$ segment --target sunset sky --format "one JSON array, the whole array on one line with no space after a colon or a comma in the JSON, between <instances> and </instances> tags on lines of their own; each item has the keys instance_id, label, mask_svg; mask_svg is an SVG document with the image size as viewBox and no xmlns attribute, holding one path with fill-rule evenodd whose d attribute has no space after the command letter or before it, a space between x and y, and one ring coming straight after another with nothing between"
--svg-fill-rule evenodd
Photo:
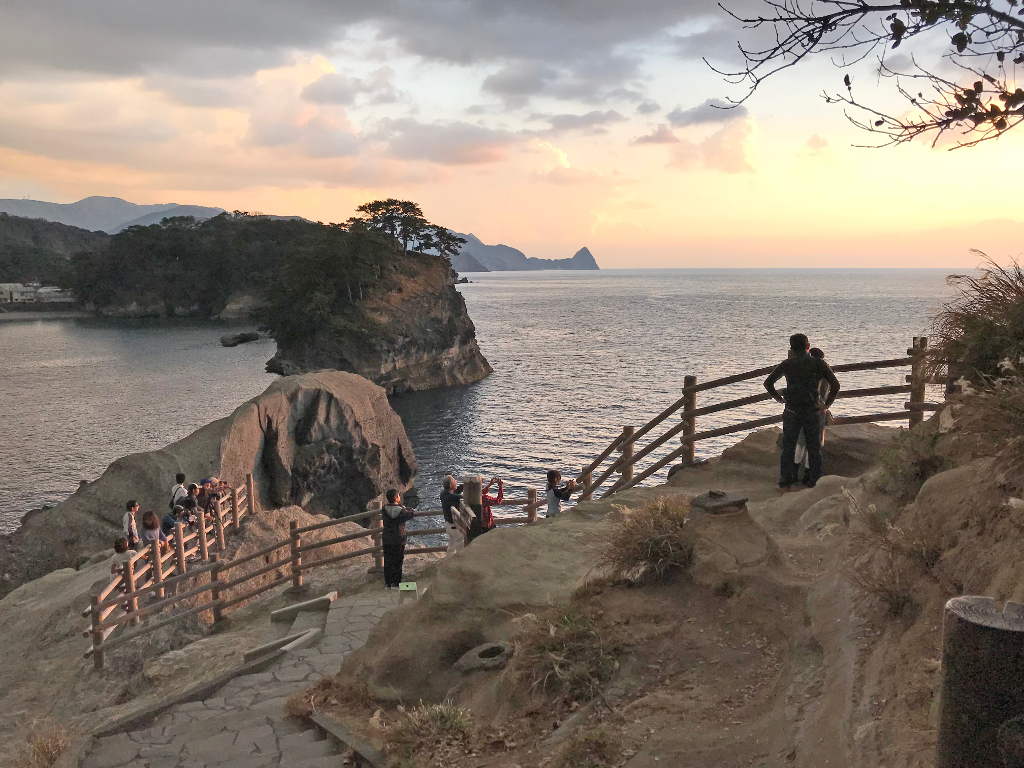
<instances>
[{"instance_id":1,"label":"sunset sky","mask_svg":"<svg viewBox=\"0 0 1024 768\"><path fill-rule=\"evenodd\" d=\"M587 244L603 267L728 266L975 266L972 246L1003 260L1024 250L1019 181L1024 173L1024 128L974 149L931 148L927 143L886 149L855 148L870 141L819 95L841 89L843 73L824 57L778 76L738 109L724 112L709 105L744 95L700 59L728 68L742 30L706 0L571 0L344 0L177 2L98 0L47 3L0 1L0 196L70 202L91 195L119 196L137 203L191 203L341 222L366 200L387 196L417 200L431 221L542 257L561 259ZM886 83L878 84L869 61L852 71L860 97L901 110ZM923 46L916 53L937 61L942 49ZM757 8L757 0L740 0L737 10Z\"/></svg>"}]
</instances>

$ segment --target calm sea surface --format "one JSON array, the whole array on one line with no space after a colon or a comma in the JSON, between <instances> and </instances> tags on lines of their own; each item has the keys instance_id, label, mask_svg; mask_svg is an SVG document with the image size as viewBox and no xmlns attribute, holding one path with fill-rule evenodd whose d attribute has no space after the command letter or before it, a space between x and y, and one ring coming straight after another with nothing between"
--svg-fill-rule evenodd
<instances>
[{"instance_id":1,"label":"calm sea surface","mask_svg":"<svg viewBox=\"0 0 1024 768\"><path fill-rule=\"evenodd\" d=\"M767 365L783 359L791 332L805 331L833 364L903 356L913 336L925 334L934 311L951 295L944 270L610 270L598 272L489 273L470 276L474 283L461 286L483 351L496 372L471 386L405 395L394 400L419 458L422 506L434 508L442 473L501 475L518 497L529 487L543 487L543 471L557 467L566 475L588 463L626 425L641 425L677 398L686 373L704 380ZM273 379L262 367L275 350L271 341L225 349L218 344L225 327L179 323L106 323L79 320L0 322L0 467L0 530L11 530L26 510L63 500L84 479L95 479L112 460L129 453L159 448L232 411L245 400L259 394ZM899 409L905 394L886 398L839 401L832 413L844 415ZM777 412L779 408L768 403L699 419L698 430ZM902 384L903 368L843 375L848 387ZM760 380L698 395L698 406L759 391ZM715 455L742 436L735 435L697 443L697 456Z\"/></svg>"}]
</instances>

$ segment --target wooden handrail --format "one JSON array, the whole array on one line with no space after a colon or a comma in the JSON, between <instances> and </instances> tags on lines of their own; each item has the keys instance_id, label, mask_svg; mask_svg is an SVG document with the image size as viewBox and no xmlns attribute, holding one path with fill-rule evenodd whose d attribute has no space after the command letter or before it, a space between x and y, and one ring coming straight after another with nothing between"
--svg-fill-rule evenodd
<instances>
[{"instance_id":1,"label":"wooden handrail","mask_svg":"<svg viewBox=\"0 0 1024 768\"><path fill-rule=\"evenodd\" d=\"M371 518L382 514L381 510L371 510L340 518L336 518L323 522L296 528L295 532L299 534L332 526L348 522L355 522L359 520Z\"/></svg>"},{"instance_id":2,"label":"wooden handrail","mask_svg":"<svg viewBox=\"0 0 1024 768\"><path fill-rule=\"evenodd\" d=\"M147 584L139 588L132 593L119 595L99 602L96 607L103 608L112 605L118 605L133 597L139 597L148 591L152 591L154 586L153 582L147 582ZM182 581L195 577L212 570L214 564L212 563L190 570L184 574L177 575L163 580L160 584L165 588L174 585Z\"/></svg>"},{"instance_id":3,"label":"wooden handrail","mask_svg":"<svg viewBox=\"0 0 1024 768\"><path fill-rule=\"evenodd\" d=\"M687 443L742 431L745 431L781 422L784 416L778 415L750 421L728 427L698 433L683 438ZM619 488L614 485L601 497L604 498L618 490L625 490L636 485L681 455L686 450L686 445L674 451L651 467L635 477L628 483Z\"/></svg>"},{"instance_id":4,"label":"wooden handrail","mask_svg":"<svg viewBox=\"0 0 1024 768\"><path fill-rule=\"evenodd\" d=\"M246 573L241 576L229 581L220 583L220 591L224 591L269 572L291 564L290 554L287 558L274 561L254 571Z\"/></svg>"},{"instance_id":5,"label":"wooden handrail","mask_svg":"<svg viewBox=\"0 0 1024 768\"><path fill-rule=\"evenodd\" d=\"M623 435L620 433L602 453L591 464L584 468L580 475L580 477L594 470L617 448L623 439Z\"/></svg>"},{"instance_id":6,"label":"wooden handrail","mask_svg":"<svg viewBox=\"0 0 1024 768\"><path fill-rule=\"evenodd\" d=\"M225 571L264 556L278 549L289 546L289 540L285 539L241 558L235 559L228 561L221 561L221 570Z\"/></svg>"},{"instance_id":7,"label":"wooden handrail","mask_svg":"<svg viewBox=\"0 0 1024 768\"><path fill-rule=\"evenodd\" d=\"M353 558L368 554L374 554L382 552L382 547L378 546L374 546L366 548L310 562L303 562L300 566L300 570L305 571L317 567L323 566L344 560Z\"/></svg>"},{"instance_id":8,"label":"wooden handrail","mask_svg":"<svg viewBox=\"0 0 1024 768\"><path fill-rule=\"evenodd\" d=\"M317 549L357 539L371 536L381 531L382 526L375 526L364 530L304 545L297 547L295 551L300 554Z\"/></svg>"},{"instance_id":9,"label":"wooden handrail","mask_svg":"<svg viewBox=\"0 0 1024 768\"><path fill-rule=\"evenodd\" d=\"M137 637L156 630L187 617L197 614L215 607L218 601L212 601L175 614L165 619L156 622L152 622L134 631L123 633L117 637L106 641L99 645L93 647L92 651L104 651L120 645Z\"/></svg>"}]
</instances>

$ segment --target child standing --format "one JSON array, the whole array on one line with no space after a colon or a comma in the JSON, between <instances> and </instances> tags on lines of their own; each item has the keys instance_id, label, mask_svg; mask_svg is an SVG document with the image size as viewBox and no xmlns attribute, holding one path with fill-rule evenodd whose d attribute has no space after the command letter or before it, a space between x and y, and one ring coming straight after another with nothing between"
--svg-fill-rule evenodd
<instances>
[{"instance_id":1,"label":"child standing","mask_svg":"<svg viewBox=\"0 0 1024 768\"><path fill-rule=\"evenodd\" d=\"M561 501L567 501L575 491L575 480L569 479L564 486L558 487L561 480L561 474L556 470L549 470L547 473L547 488L546 492L547 508L546 517L551 517L561 513Z\"/></svg>"},{"instance_id":2,"label":"child standing","mask_svg":"<svg viewBox=\"0 0 1024 768\"><path fill-rule=\"evenodd\" d=\"M386 493L387 502L382 511L382 520L383 524L382 539L385 585L386 589L397 589L402 580L406 532L405 523L414 517L414 510L401 505L401 495L397 489L389 489Z\"/></svg>"}]
</instances>

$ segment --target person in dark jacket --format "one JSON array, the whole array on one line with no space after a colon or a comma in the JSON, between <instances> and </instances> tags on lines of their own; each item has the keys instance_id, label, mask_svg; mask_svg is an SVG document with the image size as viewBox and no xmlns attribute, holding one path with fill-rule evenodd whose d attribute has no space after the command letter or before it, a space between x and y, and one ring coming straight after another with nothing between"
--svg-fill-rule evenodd
<instances>
[{"instance_id":1,"label":"person in dark jacket","mask_svg":"<svg viewBox=\"0 0 1024 768\"><path fill-rule=\"evenodd\" d=\"M446 557L456 554L463 549L465 542L465 536L455 523L453 513L453 508L457 509L463 500L463 485L457 485L454 476L446 475L442 482L443 489L440 495L440 499L448 537L448 546Z\"/></svg>"},{"instance_id":2,"label":"person in dark jacket","mask_svg":"<svg viewBox=\"0 0 1024 768\"><path fill-rule=\"evenodd\" d=\"M414 510L401 505L401 493L396 489L389 489L386 493L387 504L383 507L382 516L383 527L382 539L385 585L386 589L397 589L402 580L402 575L406 537L405 523L414 517Z\"/></svg>"},{"instance_id":3,"label":"person in dark jacket","mask_svg":"<svg viewBox=\"0 0 1024 768\"><path fill-rule=\"evenodd\" d=\"M783 441L780 462L780 488L788 489L798 482L798 468L794 461L798 437L802 433L806 443L809 467L803 482L806 487L814 487L822 472L821 447L821 414L828 410L839 393L840 385L831 369L823 360L809 355L809 342L805 334L794 334L790 339L790 357L777 367L764 382L765 388L775 400L785 405L783 417ZM774 385L784 375L787 383L784 396L778 392ZM820 383L823 379L828 383L828 393L824 401L819 398Z\"/></svg>"}]
</instances>

